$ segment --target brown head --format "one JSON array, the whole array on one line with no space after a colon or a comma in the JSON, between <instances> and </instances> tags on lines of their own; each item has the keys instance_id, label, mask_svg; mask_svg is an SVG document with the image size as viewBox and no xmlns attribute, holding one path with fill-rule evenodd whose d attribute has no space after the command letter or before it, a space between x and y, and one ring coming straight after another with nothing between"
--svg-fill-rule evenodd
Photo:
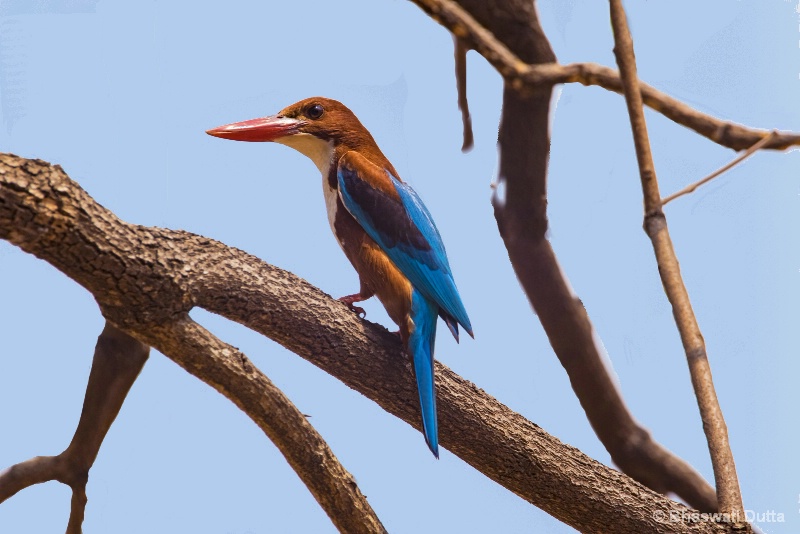
<instances>
[{"instance_id":1,"label":"brown head","mask_svg":"<svg viewBox=\"0 0 800 534\"><path fill-rule=\"evenodd\" d=\"M221 126L207 131L209 135L227 139L255 142L277 142L294 148L313 160L321 170L329 163L334 152L340 155L349 150L355 150L384 159L373 138L368 131L348 108L338 101L322 97L312 97L300 101L285 108L275 115Z\"/></svg>"}]
</instances>

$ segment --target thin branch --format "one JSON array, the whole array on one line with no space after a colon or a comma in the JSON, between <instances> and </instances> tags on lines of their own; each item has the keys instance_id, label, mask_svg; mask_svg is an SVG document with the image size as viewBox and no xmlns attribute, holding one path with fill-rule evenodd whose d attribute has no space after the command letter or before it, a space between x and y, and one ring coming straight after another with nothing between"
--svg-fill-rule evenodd
<instances>
[{"instance_id":1,"label":"thin branch","mask_svg":"<svg viewBox=\"0 0 800 534\"><path fill-rule=\"evenodd\" d=\"M645 229L653 244L662 282L671 305L688 361L692 381L709 447L715 478L720 512L731 515L736 522L743 522L745 518L734 460L729 444L726 424L716 395L704 341L691 305L687 291L681 277L679 265L669 234L665 217L661 207L661 199L649 141L640 92L637 79L633 42L628 28L626 16L620 0L610 0L610 10L615 44L614 51L622 77L640 173L645 205Z\"/></svg>"},{"instance_id":2,"label":"thin branch","mask_svg":"<svg viewBox=\"0 0 800 534\"><path fill-rule=\"evenodd\" d=\"M462 152L469 152L472 148L474 144L474 138L467 94L467 53L470 49L466 42L454 35L454 47L455 75L457 84L458 106L462 116L463 134Z\"/></svg>"},{"instance_id":3,"label":"thin branch","mask_svg":"<svg viewBox=\"0 0 800 534\"><path fill-rule=\"evenodd\" d=\"M241 251L187 232L127 224L92 199L57 166L0 154L0 237L55 266L93 294L107 319L135 337L172 354L180 363L178 349L188 357L209 342L184 316L196 304L268 336L370 398L391 413L419 429L419 411L416 389L410 367L395 336L379 326L360 320L343 305L301 279ZM689 509L648 489L615 470L606 467L556 439L441 364L436 364L441 444L492 479L562 521L584 532L732 532L729 525L706 522L663 522L659 518L684 517ZM202 381L236 395L240 406L254 421L265 416L257 371L238 351L227 348L216 353L221 359L199 359L190 368ZM183 339L190 347L177 348L175 338Z\"/></svg>"},{"instance_id":4,"label":"thin branch","mask_svg":"<svg viewBox=\"0 0 800 534\"><path fill-rule=\"evenodd\" d=\"M700 180L696 182L661 200L662 207L669 202L681 196L694 192L697 188L722 174L748 158L771 141L777 135L777 131L772 131L763 138L730 162Z\"/></svg>"},{"instance_id":5,"label":"thin branch","mask_svg":"<svg viewBox=\"0 0 800 534\"><path fill-rule=\"evenodd\" d=\"M506 80L509 85L519 91L526 92L542 87L563 83L580 83L587 86L595 85L622 94L622 85L619 73L611 68L591 63L580 63L561 65L555 63L539 64L529 64L512 52L494 35L501 35L484 27L465 9L452 0L411 0L459 38L465 40L488 61ZM767 134L767 130L753 129L702 113L639 80L643 103L675 122L693 130L699 134L720 145L736 150L744 150L760 140ZM800 133L784 132L776 134L764 149L783 150L793 146L800 146Z\"/></svg>"},{"instance_id":6,"label":"thin branch","mask_svg":"<svg viewBox=\"0 0 800 534\"><path fill-rule=\"evenodd\" d=\"M142 344L107 322L97 342L80 420L70 445L59 456L47 457L36 457L17 464L0 473L0 503L28 486L56 479L72 488L71 508L69 522L66 530L67 534L80 534L87 500L85 491L89 471L95 460L105 436L118 413L131 387L149 356L149 347Z\"/></svg>"}]
</instances>

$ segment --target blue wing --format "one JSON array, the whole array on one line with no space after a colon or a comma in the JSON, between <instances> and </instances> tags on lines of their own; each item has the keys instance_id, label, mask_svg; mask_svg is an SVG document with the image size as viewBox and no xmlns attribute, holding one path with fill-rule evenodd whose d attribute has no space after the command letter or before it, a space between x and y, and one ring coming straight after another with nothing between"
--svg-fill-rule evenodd
<instances>
[{"instance_id":1,"label":"blue wing","mask_svg":"<svg viewBox=\"0 0 800 534\"><path fill-rule=\"evenodd\" d=\"M414 190L395 177L385 169L375 165L357 152L349 152L340 159L337 174L340 196L347 210L379 245L400 270L423 295L438 305L447 324L457 339L457 323L461 324L468 333L472 336L472 327L454 282L442 240L430 213Z\"/></svg>"}]
</instances>

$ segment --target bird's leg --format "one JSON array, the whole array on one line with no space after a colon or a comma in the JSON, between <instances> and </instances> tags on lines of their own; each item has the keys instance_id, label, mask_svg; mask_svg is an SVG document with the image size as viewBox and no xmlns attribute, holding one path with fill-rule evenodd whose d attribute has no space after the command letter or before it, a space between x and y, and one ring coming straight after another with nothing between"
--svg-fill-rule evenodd
<instances>
[{"instance_id":1,"label":"bird's leg","mask_svg":"<svg viewBox=\"0 0 800 534\"><path fill-rule=\"evenodd\" d=\"M398 324L399 328L396 332L390 332L393 334L397 335L400 340L403 349L402 353L407 360L411 362L413 368L413 358L408 346L411 331L413 328L413 323L408 315L406 315L405 319Z\"/></svg>"},{"instance_id":2,"label":"bird's leg","mask_svg":"<svg viewBox=\"0 0 800 534\"><path fill-rule=\"evenodd\" d=\"M350 310L354 312L363 318L367 315L364 309L358 306L355 306L354 304L371 298L372 294L363 294L363 291L355 294L344 296L338 299L340 301L347 305Z\"/></svg>"}]
</instances>

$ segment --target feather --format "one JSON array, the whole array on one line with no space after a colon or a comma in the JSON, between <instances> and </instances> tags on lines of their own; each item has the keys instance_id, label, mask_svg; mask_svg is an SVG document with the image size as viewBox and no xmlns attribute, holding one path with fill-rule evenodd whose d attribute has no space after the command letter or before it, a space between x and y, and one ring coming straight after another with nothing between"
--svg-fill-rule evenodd
<instances>
[{"instance_id":1,"label":"feather","mask_svg":"<svg viewBox=\"0 0 800 534\"><path fill-rule=\"evenodd\" d=\"M471 324L454 282L441 237L429 212L413 189L357 152L351 151L340 158L337 174L340 196L345 207L372 239L376 241L396 266L422 294L438 306L437 312L444 318L454 336L458 339L457 323L461 324L468 333L472 335Z\"/></svg>"},{"instance_id":2,"label":"feather","mask_svg":"<svg viewBox=\"0 0 800 534\"><path fill-rule=\"evenodd\" d=\"M438 442L438 427L436 405L434 375L434 360L433 356L435 341L437 318L437 305L426 298L422 293L415 289L412 294L411 318L413 322L413 327L408 340L408 350L412 358L420 402L425 440L434 456L439 459Z\"/></svg>"}]
</instances>

